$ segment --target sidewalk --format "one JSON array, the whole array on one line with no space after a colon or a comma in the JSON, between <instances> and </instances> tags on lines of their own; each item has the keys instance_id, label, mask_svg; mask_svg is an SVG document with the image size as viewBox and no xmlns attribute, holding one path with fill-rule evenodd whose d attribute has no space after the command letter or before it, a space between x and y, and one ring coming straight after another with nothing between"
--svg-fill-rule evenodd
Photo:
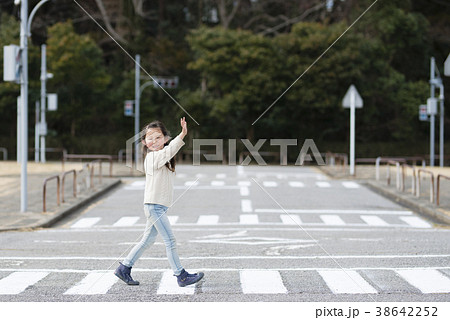
<instances>
[{"instance_id":1,"label":"sidewalk","mask_svg":"<svg viewBox=\"0 0 450 320\"><path fill-rule=\"evenodd\" d=\"M379 180L376 180L376 171L374 163L373 165L357 165L355 168L355 176L350 176L348 166L344 169L340 166L319 166L320 170L334 179L343 179L358 180L358 182L365 185L380 194L388 198L425 216L436 224L444 226L450 226L450 180L442 179L440 183L440 206L436 205L435 198L432 204L430 201L430 194L431 180L429 174L422 174L421 177L420 197L416 197L416 195L412 193L413 189L412 180L412 169L408 168L405 172L405 186L404 191L398 190L396 186L396 170L395 166L390 166L390 171L391 181L389 186L387 183L387 168L386 164L380 165ZM435 181L434 190L436 191L437 176L439 173L450 177L450 167L425 167L424 169L433 172ZM423 169L420 165L415 169ZM401 182L401 174L400 176L400 184Z\"/></svg>"},{"instance_id":2,"label":"sidewalk","mask_svg":"<svg viewBox=\"0 0 450 320\"><path fill-rule=\"evenodd\" d=\"M54 175L59 175L63 172L61 162L49 162L44 164L28 162L27 169L27 185L28 211L24 213L20 212L21 195L20 178L21 165L14 161L0 161L0 231L24 230L50 226L67 215L93 201L102 195L120 184L119 176L137 176L142 174L131 170L122 164L113 163L113 177L109 178L109 163L102 163L103 178L100 184L98 176L98 167L94 168L95 176L92 189L83 184L83 176L77 175L77 198L73 197L73 175L68 175L65 180L65 202L57 206L56 180L47 182L46 213L43 212L43 183L44 179ZM82 163L69 162L65 164L64 170L66 171L74 169L78 171L82 169Z\"/></svg>"}]
</instances>

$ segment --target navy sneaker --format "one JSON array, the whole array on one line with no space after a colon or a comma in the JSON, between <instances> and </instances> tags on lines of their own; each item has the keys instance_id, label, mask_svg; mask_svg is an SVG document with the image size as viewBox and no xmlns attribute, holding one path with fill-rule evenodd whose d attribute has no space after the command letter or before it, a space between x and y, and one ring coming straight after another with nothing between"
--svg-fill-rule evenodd
<instances>
[{"instance_id":1,"label":"navy sneaker","mask_svg":"<svg viewBox=\"0 0 450 320\"><path fill-rule=\"evenodd\" d=\"M130 274L131 272L131 267L128 267L122 264L122 263L118 263L120 264L118 268L115 270L114 274L120 279L129 285L139 285L139 281L137 281L133 280Z\"/></svg>"},{"instance_id":2,"label":"navy sneaker","mask_svg":"<svg viewBox=\"0 0 450 320\"><path fill-rule=\"evenodd\" d=\"M177 277L177 281L179 286L182 287L196 283L202 279L205 273L201 272L193 274L189 274L185 269L183 269L180 275L176 276Z\"/></svg>"}]
</instances>

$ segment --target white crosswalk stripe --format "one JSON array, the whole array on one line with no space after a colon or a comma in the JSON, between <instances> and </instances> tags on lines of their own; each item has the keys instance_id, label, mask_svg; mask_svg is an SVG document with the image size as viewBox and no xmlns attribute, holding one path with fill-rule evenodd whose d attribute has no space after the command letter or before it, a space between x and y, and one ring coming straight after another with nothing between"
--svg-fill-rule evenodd
<instances>
[{"instance_id":1,"label":"white crosswalk stripe","mask_svg":"<svg viewBox=\"0 0 450 320\"><path fill-rule=\"evenodd\" d=\"M99 217L93 217L91 218L83 218L79 220L72 225L71 224L71 228L89 228L91 227L100 221L102 219Z\"/></svg>"},{"instance_id":2,"label":"white crosswalk stripe","mask_svg":"<svg viewBox=\"0 0 450 320\"><path fill-rule=\"evenodd\" d=\"M25 272L15 272L0 280L0 294L18 294L22 292L28 288L28 287L33 285L47 276L50 272L29 272L23 271Z\"/></svg>"},{"instance_id":3,"label":"white crosswalk stripe","mask_svg":"<svg viewBox=\"0 0 450 320\"><path fill-rule=\"evenodd\" d=\"M240 195L243 196L248 196L250 192L249 193L249 188L244 186L243 186L241 187L240 188Z\"/></svg>"},{"instance_id":4,"label":"white crosswalk stripe","mask_svg":"<svg viewBox=\"0 0 450 320\"><path fill-rule=\"evenodd\" d=\"M331 186L332 185L328 182L324 181L318 181L315 183L317 187L322 188L330 188Z\"/></svg>"},{"instance_id":5,"label":"white crosswalk stripe","mask_svg":"<svg viewBox=\"0 0 450 320\"><path fill-rule=\"evenodd\" d=\"M195 286L193 285L188 286L184 287L179 287L176 280L177 280L175 276L173 275L173 271L167 271L163 273L161 281L156 294L167 295L179 294L186 295L191 295L195 293Z\"/></svg>"},{"instance_id":6,"label":"white crosswalk stripe","mask_svg":"<svg viewBox=\"0 0 450 320\"><path fill-rule=\"evenodd\" d=\"M218 173L220 174L216 174L216 178L219 179L225 179L226 178L226 174L222 173Z\"/></svg>"},{"instance_id":7,"label":"white crosswalk stripe","mask_svg":"<svg viewBox=\"0 0 450 320\"><path fill-rule=\"evenodd\" d=\"M347 224L337 215L320 215L321 220L327 225L339 225L339 226Z\"/></svg>"},{"instance_id":8,"label":"white crosswalk stripe","mask_svg":"<svg viewBox=\"0 0 450 320\"><path fill-rule=\"evenodd\" d=\"M183 184L188 187L194 186L197 186L199 183L200 182L193 180L195 181L187 181Z\"/></svg>"},{"instance_id":9,"label":"white crosswalk stripe","mask_svg":"<svg viewBox=\"0 0 450 320\"><path fill-rule=\"evenodd\" d=\"M258 215L254 214L243 214L239 216L240 221L238 222L241 224L258 224L259 222L259 220Z\"/></svg>"},{"instance_id":10,"label":"white crosswalk stripe","mask_svg":"<svg viewBox=\"0 0 450 320\"><path fill-rule=\"evenodd\" d=\"M282 214L284 215L280 215L280 219L281 219L283 224L290 225L300 225L303 223L298 215L289 214Z\"/></svg>"},{"instance_id":11,"label":"white crosswalk stripe","mask_svg":"<svg viewBox=\"0 0 450 320\"><path fill-rule=\"evenodd\" d=\"M102 294L106 294L111 287L119 280L112 272L93 272L88 274L85 278L72 287L63 294L68 295L87 295Z\"/></svg>"},{"instance_id":12,"label":"white crosswalk stripe","mask_svg":"<svg viewBox=\"0 0 450 320\"><path fill-rule=\"evenodd\" d=\"M450 276L440 271L436 268L412 268L384 269L388 272L399 276L398 281L391 284L383 280L372 277L367 280L361 276L365 273L364 268L358 270L344 269L315 269L305 268L305 272L312 273L307 279L314 279L312 272L318 274L326 285L321 293L326 294L330 291L334 294L374 294L379 293L377 288L382 288L380 293L398 292L399 288L406 292L417 293L412 287L416 288L424 294L435 294L450 293ZM26 294L27 288L33 285L33 295L40 287L36 284L52 273L69 274L85 274L84 278L77 283L67 287L63 295L103 295L108 293L114 285L125 285L114 275L112 270L106 271L44 270L15 271L0 280L0 295L11 295ZM284 271L283 278L278 270L270 269L236 269L227 272L237 272L239 276L239 283L228 283L224 286L232 286L239 285L233 291L248 294L290 294L284 283L288 283L292 286L303 286L303 279L288 271ZM179 287L172 270L147 270L147 272L161 273L161 279L156 293L162 295L195 295L196 284L184 287ZM202 282L203 292L220 293L220 288L217 292L217 282L208 288L209 281ZM142 279L145 279L146 270L142 269L138 276ZM61 280L60 284L64 287L67 282ZM373 271L373 267L366 270ZM205 270L207 278L209 272ZM44 284L41 288L47 288Z\"/></svg>"},{"instance_id":13,"label":"white crosswalk stripe","mask_svg":"<svg viewBox=\"0 0 450 320\"><path fill-rule=\"evenodd\" d=\"M243 294L278 294L282 293L284 294L288 293L286 288L283 283L280 273L278 271L266 270L256 270L252 271L240 271L240 280Z\"/></svg>"},{"instance_id":14,"label":"white crosswalk stripe","mask_svg":"<svg viewBox=\"0 0 450 320\"><path fill-rule=\"evenodd\" d=\"M318 272L333 293L338 294L362 294L377 293L377 290L374 288L355 271L353 270L322 270Z\"/></svg>"},{"instance_id":15,"label":"white crosswalk stripe","mask_svg":"<svg viewBox=\"0 0 450 320\"><path fill-rule=\"evenodd\" d=\"M252 203L251 200L247 199L242 199L241 202L241 208L242 212L251 212L253 211L252 207Z\"/></svg>"},{"instance_id":16,"label":"white crosswalk stripe","mask_svg":"<svg viewBox=\"0 0 450 320\"><path fill-rule=\"evenodd\" d=\"M290 187L297 188L304 188L305 186L306 185L302 182L298 181L291 181L288 183Z\"/></svg>"},{"instance_id":17,"label":"white crosswalk stripe","mask_svg":"<svg viewBox=\"0 0 450 320\"><path fill-rule=\"evenodd\" d=\"M354 189L356 189L360 187L358 183L351 181L343 181L342 184L345 188Z\"/></svg>"},{"instance_id":18,"label":"white crosswalk stripe","mask_svg":"<svg viewBox=\"0 0 450 320\"><path fill-rule=\"evenodd\" d=\"M399 275L409 283L420 290L423 293L450 293L450 279L437 270L429 269L406 269L402 270L395 270Z\"/></svg>"},{"instance_id":19,"label":"white crosswalk stripe","mask_svg":"<svg viewBox=\"0 0 450 320\"><path fill-rule=\"evenodd\" d=\"M369 225L374 226L388 226L389 224L378 216L368 215L360 215L360 218Z\"/></svg>"},{"instance_id":20,"label":"white crosswalk stripe","mask_svg":"<svg viewBox=\"0 0 450 320\"><path fill-rule=\"evenodd\" d=\"M225 185L225 181L218 180L214 180L212 181L211 182L211 186L223 186Z\"/></svg>"},{"instance_id":21,"label":"white crosswalk stripe","mask_svg":"<svg viewBox=\"0 0 450 320\"><path fill-rule=\"evenodd\" d=\"M420 228L430 228L432 227L429 223L422 219L418 217L412 216L408 216L404 217L398 217L402 220L408 224L413 227Z\"/></svg>"},{"instance_id":22,"label":"white crosswalk stripe","mask_svg":"<svg viewBox=\"0 0 450 320\"><path fill-rule=\"evenodd\" d=\"M197 224L202 225L207 225L218 224L219 218L219 216L217 215L200 215L197 221Z\"/></svg>"},{"instance_id":23,"label":"white crosswalk stripe","mask_svg":"<svg viewBox=\"0 0 450 320\"><path fill-rule=\"evenodd\" d=\"M263 181L263 186L266 187L277 187L278 185L278 183L274 181Z\"/></svg>"},{"instance_id":24,"label":"white crosswalk stripe","mask_svg":"<svg viewBox=\"0 0 450 320\"><path fill-rule=\"evenodd\" d=\"M129 217L123 217L118 220L118 221L113 224L113 226L117 227L121 227L132 226L141 218L139 217L131 216Z\"/></svg>"}]
</instances>

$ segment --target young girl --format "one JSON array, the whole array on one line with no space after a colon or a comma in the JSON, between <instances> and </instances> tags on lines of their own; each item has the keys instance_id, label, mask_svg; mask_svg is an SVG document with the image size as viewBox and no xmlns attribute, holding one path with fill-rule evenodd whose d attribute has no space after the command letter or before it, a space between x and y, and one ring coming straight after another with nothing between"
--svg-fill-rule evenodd
<instances>
[{"instance_id":1,"label":"young girl","mask_svg":"<svg viewBox=\"0 0 450 320\"><path fill-rule=\"evenodd\" d=\"M179 287L183 287L200 281L204 275L202 272L194 274L190 274L184 270L180 262L176 247L176 241L171 229L170 223L166 213L168 209L172 204L173 190L173 180L175 172L175 161L174 157L184 144L183 139L187 133L187 124L184 117L180 120L182 129L181 133L168 144L170 138L164 125L159 121L152 122L145 127L145 136L142 141L146 155L144 162L144 167L146 175L144 202L144 210L147 220L145 232L142 239L131 251L115 271L115 275L129 285L139 285L138 281L133 280L130 274L132 267L142 254L147 247L154 243L158 232L162 237L164 242L169 263L177 279Z\"/></svg>"}]
</instances>

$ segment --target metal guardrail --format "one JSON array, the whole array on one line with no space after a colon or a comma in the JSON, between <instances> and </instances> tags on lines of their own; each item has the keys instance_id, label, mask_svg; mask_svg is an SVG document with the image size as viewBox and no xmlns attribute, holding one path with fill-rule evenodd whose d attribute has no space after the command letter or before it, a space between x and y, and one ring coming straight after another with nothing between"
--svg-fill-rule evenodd
<instances>
[{"instance_id":1,"label":"metal guardrail","mask_svg":"<svg viewBox=\"0 0 450 320\"><path fill-rule=\"evenodd\" d=\"M450 176L442 175L443 174L438 174L437 179L437 183L436 200L436 205L439 206L440 196L440 179L442 178L450 180Z\"/></svg>"},{"instance_id":2,"label":"metal guardrail","mask_svg":"<svg viewBox=\"0 0 450 320\"><path fill-rule=\"evenodd\" d=\"M405 192L405 174L406 168L408 168L412 169L412 190L411 192L414 196L416 192L416 170L415 166L412 166L405 163L403 163L402 166L402 180L401 191Z\"/></svg>"},{"instance_id":3,"label":"metal guardrail","mask_svg":"<svg viewBox=\"0 0 450 320\"><path fill-rule=\"evenodd\" d=\"M76 199L77 194L76 190L77 176L76 170L70 170L63 173L62 176L61 181L62 179L61 186L61 191L62 199L61 199L63 203L65 202L64 193L65 181L65 177L69 174L73 173L73 195Z\"/></svg>"},{"instance_id":4,"label":"metal guardrail","mask_svg":"<svg viewBox=\"0 0 450 320\"><path fill-rule=\"evenodd\" d=\"M326 155L326 164L331 166L335 166L337 162L341 165L342 165L342 170L345 171L347 167L348 163L348 155L344 153L337 153L327 152Z\"/></svg>"},{"instance_id":5,"label":"metal guardrail","mask_svg":"<svg viewBox=\"0 0 450 320\"><path fill-rule=\"evenodd\" d=\"M0 147L0 152L4 153L3 154L3 161L7 161L8 157L8 152L6 148L2 147Z\"/></svg>"},{"instance_id":6,"label":"metal guardrail","mask_svg":"<svg viewBox=\"0 0 450 320\"><path fill-rule=\"evenodd\" d=\"M420 176L421 172L425 173L430 174L431 179L430 190L430 202L433 203L434 201L434 173L428 170L423 169L419 169L418 171L417 186L417 190L416 197L420 197Z\"/></svg>"},{"instance_id":7,"label":"metal guardrail","mask_svg":"<svg viewBox=\"0 0 450 320\"><path fill-rule=\"evenodd\" d=\"M387 168L387 174L386 179L387 177L387 184L389 187L391 180L390 171L390 167L391 165L395 165L396 167L396 187L399 191L401 189L400 182L400 161L392 160L388 160L386 164Z\"/></svg>"},{"instance_id":8,"label":"metal guardrail","mask_svg":"<svg viewBox=\"0 0 450 320\"><path fill-rule=\"evenodd\" d=\"M94 166L97 162L99 165L99 182L101 185L102 181L102 159L96 159L98 160L94 160L87 164L89 172L90 180L90 188L93 188L94 184L94 170L95 166Z\"/></svg>"},{"instance_id":9,"label":"metal guardrail","mask_svg":"<svg viewBox=\"0 0 450 320\"><path fill-rule=\"evenodd\" d=\"M422 167L425 167L426 163L425 158L423 157L383 157L379 156L381 157L377 157L375 162L376 168L376 181L380 180L380 173L379 169L380 165L381 162L394 161L401 161L405 163L408 161L412 161L414 165L415 165L417 161L421 161L422 163Z\"/></svg>"},{"instance_id":10,"label":"metal guardrail","mask_svg":"<svg viewBox=\"0 0 450 320\"><path fill-rule=\"evenodd\" d=\"M58 175L54 175L56 176L47 177L49 178L44 179L43 186L43 212L46 212L46 190L47 182L51 180L56 179L57 181L57 204L59 207L60 203L60 176Z\"/></svg>"},{"instance_id":11,"label":"metal guardrail","mask_svg":"<svg viewBox=\"0 0 450 320\"><path fill-rule=\"evenodd\" d=\"M101 159L104 160L108 160L110 165L109 176L112 177L113 167L113 156L109 155L105 155L87 154L64 154L64 156L62 160L62 164L63 170L64 172L64 166L65 162L69 159L81 159L79 160L86 159L93 159L97 160Z\"/></svg>"}]
</instances>

